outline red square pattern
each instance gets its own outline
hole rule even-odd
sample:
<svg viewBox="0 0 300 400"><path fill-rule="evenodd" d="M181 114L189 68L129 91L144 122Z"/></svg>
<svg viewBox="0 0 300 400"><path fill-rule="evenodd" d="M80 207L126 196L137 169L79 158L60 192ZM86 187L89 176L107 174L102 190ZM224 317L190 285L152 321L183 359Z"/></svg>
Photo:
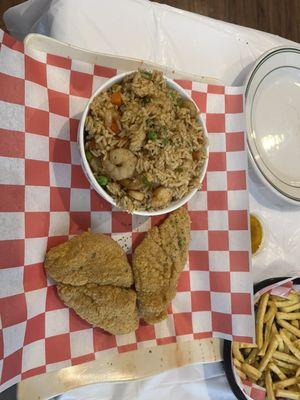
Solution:
<svg viewBox="0 0 300 400"><path fill-rule="evenodd" d="M49 232L50 216L49 212L26 212L25 215L25 236L26 238L30 238L47 237Z"/></svg>
<svg viewBox="0 0 300 400"><path fill-rule="evenodd" d="M157 344L160 345L164 345L174 343L176 343L176 337L174 336L170 336L172 337L158 338L156 340Z"/></svg>
<svg viewBox="0 0 300 400"><path fill-rule="evenodd" d="M124 232L128 232L132 231L132 215L126 212L113 212L112 215L112 232L115 233Z"/></svg>
<svg viewBox="0 0 300 400"><path fill-rule="evenodd" d="M51 237L48 237L47 246L47 251L48 251L53 247L58 246L58 245L63 243L67 241L68 240L68 236L55 236Z"/></svg>
<svg viewBox="0 0 300 400"><path fill-rule="evenodd" d="M208 247L210 251L225 251L229 250L229 242L228 231L208 231Z"/></svg>
<svg viewBox="0 0 300 400"><path fill-rule="evenodd" d="M26 159L25 162L25 181L26 185L41 186L49 186L50 182L49 171L49 163L45 161L33 160Z"/></svg>
<svg viewBox="0 0 300 400"><path fill-rule="evenodd" d="M46 64L45 64L30 57L26 55L25 56L25 79L46 87L47 85L47 79Z"/></svg>
<svg viewBox="0 0 300 400"><path fill-rule="evenodd" d="M228 172L227 173L227 184L228 190L246 190L246 172L244 171L230 171Z"/></svg>
<svg viewBox="0 0 300 400"><path fill-rule="evenodd" d="M24 186L18 185L0 185L0 212L19 212L24 211L25 197L25 195Z"/></svg>
<svg viewBox="0 0 300 400"><path fill-rule="evenodd" d="M93 76L82 72L75 71L71 71L70 84L70 94L73 95L82 97L87 98L91 97L92 93L93 80Z"/></svg>
<svg viewBox="0 0 300 400"><path fill-rule="evenodd" d="M250 397L251 399L260 400L265 400L266 396L266 392L258 388L252 386L251 388Z"/></svg>
<svg viewBox="0 0 300 400"><path fill-rule="evenodd" d="M210 133L221 133L225 132L225 115L223 114L212 114L212 113L206 115L206 123L207 131Z"/></svg>
<svg viewBox="0 0 300 400"><path fill-rule="evenodd" d="M18 51L22 53L24 53L24 43L17 40L5 32L4 33L2 41L3 44L12 49Z"/></svg>
<svg viewBox="0 0 300 400"><path fill-rule="evenodd" d="M151 227L157 226L161 224L167 219L168 215L164 214L165 215L159 215L151 217Z"/></svg>
<svg viewBox="0 0 300 400"><path fill-rule="evenodd" d="M90 184L82 169L83 168L79 165L72 165L71 172L71 187L74 188L90 188Z"/></svg>
<svg viewBox="0 0 300 400"><path fill-rule="evenodd" d="M207 98L207 94L202 92L192 91L191 97L195 102L199 109L201 113L205 113L206 111Z"/></svg>
<svg viewBox="0 0 300 400"><path fill-rule="evenodd" d="M245 336L233 335L233 341L235 341L245 343L253 343L253 339L251 337Z"/></svg>
<svg viewBox="0 0 300 400"><path fill-rule="evenodd" d="M25 107L25 128L26 132L43 135L45 136L49 136L49 113L45 111L29 107Z"/></svg>
<svg viewBox="0 0 300 400"><path fill-rule="evenodd" d="M248 228L248 214L246 210L229 210L228 213L229 229L232 230L247 230Z"/></svg>
<svg viewBox="0 0 300 400"><path fill-rule="evenodd" d="M81 364L87 362L95 360L95 355L93 353L82 356L76 357L71 359L72 366Z"/></svg>
<svg viewBox="0 0 300 400"><path fill-rule="evenodd" d="M209 263L208 252L206 251L198 251L190 250L189 253L189 266L190 270L197 270L208 271L209 269Z"/></svg>
<svg viewBox="0 0 300 400"><path fill-rule="evenodd" d="M213 331L218 332L222 332L226 334L231 334L232 330L232 319L230 314L226 314L217 312L212 312L212 327Z"/></svg>
<svg viewBox="0 0 300 400"><path fill-rule="evenodd" d="M44 311L49 311L66 308L66 307L63 302L62 302L58 296L56 287L54 286L50 286L47 288L46 303L46 310Z"/></svg>
<svg viewBox="0 0 300 400"><path fill-rule="evenodd" d="M194 230L207 230L208 228L208 215L207 211L190 211L189 213L191 221L191 229Z"/></svg>
<svg viewBox="0 0 300 400"><path fill-rule="evenodd" d="M236 94L234 95L225 95L225 113L242 113L243 111L243 95L241 94Z"/></svg>
<svg viewBox="0 0 300 400"><path fill-rule="evenodd" d="M231 293L231 298L232 314L242 314L251 315L252 311L251 300L251 295L248 293Z"/></svg>
<svg viewBox="0 0 300 400"><path fill-rule="evenodd" d="M207 202L208 210L227 210L228 208L228 203L227 192L225 191L208 191L207 194Z"/></svg>
<svg viewBox="0 0 300 400"><path fill-rule="evenodd" d="M190 313L177 313L173 315L174 319L175 329L176 335L181 335L190 334L193 332L192 323L192 314Z"/></svg>
<svg viewBox="0 0 300 400"><path fill-rule="evenodd" d="M0 262L0 268L7 268L21 266L24 264L24 240L1 240L0 243L0 255L1 253Z"/></svg>
<svg viewBox="0 0 300 400"><path fill-rule="evenodd" d="M179 292L183 292L190 291L190 276L189 271L182 271L179 276L178 284L177 287L177 291Z"/></svg>
<svg viewBox="0 0 300 400"><path fill-rule="evenodd" d="M70 142L65 140L53 138L49 138L49 160L53 162L67 163L71 163L71 151Z"/></svg>
<svg viewBox="0 0 300 400"><path fill-rule="evenodd" d="M72 309L69 309L69 322L70 332L73 332L82 330L86 329L91 328L91 325L87 322L79 317Z"/></svg>
<svg viewBox="0 0 300 400"><path fill-rule="evenodd" d="M196 340L200 340L208 338L211 338L212 337L212 333L210 332L201 332L193 334L194 339Z"/></svg>
<svg viewBox="0 0 300 400"><path fill-rule="evenodd" d="M36 263L38 264L26 265L24 268L24 273L23 280L24 288L25 292L26 292L43 288L47 286L47 280L45 271L42 263Z"/></svg>
<svg viewBox="0 0 300 400"><path fill-rule="evenodd" d="M136 338L138 342L141 342L149 340L154 340L155 338L155 330L153 325L149 325L142 321L141 321L138 329L136 332Z"/></svg>
<svg viewBox="0 0 300 400"><path fill-rule="evenodd" d="M212 292L216 292L229 293L230 291L230 273L228 272L215 272L211 271L210 274L210 287Z"/></svg>
<svg viewBox="0 0 300 400"><path fill-rule="evenodd" d="M0 156L20 158L24 158L25 154L25 140L24 133L22 132L12 131L8 130L0 129Z"/></svg>
<svg viewBox="0 0 300 400"><path fill-rule="evenodd" d="M22 380L34 376L45 373L46 371L46 365L34 368L22 373L21 378Z"/></svg>
<svg viewBox="0 0 300 400"><path fill-rule="evenodd" d="M90 196L91 202L91 211L111 211L112 209L112 208L111 204L102 198L95 190L91 190Z"/></svg>
<svg viewBox="0 0 300 400"><path fill-rule="evenodd" d="M132 232L132 251L133 253L138 246L142 242L146 235L146 232Z"/></svg>
<svg viewBox="0 0 300 400"><path fill-rule="evenodd" d="M211 309L211 303L210 292L208 291L192 291L191 294L191 298L192 310L193 312L200 311L210 311Z"/></svg>
<svg viewBox="0 0 300 400"><path fill-rule="evenodd" d="M0 299L0 313L2 321L2 327L5 328L14 325L27 320L27 309L25 295L23 294L19 294L14 296L10 296ZM15 312L11 312L12 309Z"/></svg>
<svg viewBox="0 0 300 400"><path fill-rule="evenodd" d="M26 329L24 341L24 345L26 345L41 339L45 339L45 313L44 313L28 320L27 321L26 325Z"/></svg>
<svg viewBox="0 0 300 400"><path fill-rule="evenodd" d="M71 189L68 188L52 187L50 189L50 207L51 211L69 211L70 209L70 193Z"/></svg>
<svg viewBox="0 0 300 400"><path fill-rule="evenodd" d="M71 59L65 57L48 54L47 55L47 64L62 68L69 69L71 68Z"/></svg>
<svg viewBox="0 0 300 400"><path fill-rule="evenodd" d="M211 152L209 155L208 169L206 170L211 171L225 171L226 169L226 153L224 152Z"/></svg>
<svg viewBox="0 0 300 400"><path fill-rule="evenodd" d="M70 212L70 230L69 235L74 235L79 234L86 230L90 228L91 224L91 213L89 212Z"/></svg>
<svg viewBox="0 0 300 400"><path fill-rule="evenodd" d="M93 331L93 337L94 351L96 352L116 347L117 345L115 336L108 333L98 328L94 328Z"/></svg>
<svg viewBox="0 0 300 400"><path fill-rule="evenodd" d="M176 79L175 82L183 88L188 90L192 90L192 81L188 80L184 80Z"/></svg>
<svg viewBox="0 0 300 400"><path fill-rule="evenodd" d="M134 343L126 345L118 346L118 352L121 353L125 353L125 352L137 350L137 343Z"/></svg>
<svg viewBox="0 0 300 400"><path fill-rule="evenodd" d="M224 86L217 85L213 85L209 84L207 88L207 92L213 94L224 94L225 90Z"/></svg>
<svg viewBox="0 0 300 400"><path fill-rule="evenodd" d="M51 337L46 338L45 341L45 348L46 364L49 364L59 362L65 360L67 360L71 358L70 344L70 338L69 334L61 334L63 335L58 335Z"/></svg>
<svg viewBox="0 0 300 400"><path fill-rule="evenodd" d="M230 251L230 267L231 271L238 272L248 272L249 270L249 253L246 251Z"/></svg>
<svg viewBox="0 0 300 400"><path fill-rule="evenodd" d="M19 105L24 105L25 101L25 97L24 80L19 78L8 75L1 73L0 74L0 100L10 103L21 104Z"/></svg>
<svg viewBox="0 0 300 400"><path fill-rule="evenodd" d="M69 121L70 127L70 140L75 142L77 141L77 137L79 124L80 121L76 119L72 118L71 117Z"/></svg>
<svg viewBox="0 0 300 400"><path fill-rule="evenodd" d="M98 65L95 65L94 70L94 75L102 77L110 78L116 75L117 74L117 70L113 68L106 67Z"/></svg>
<svg viewBox="0 0 300 400"><path fill-rule="evenodd" d="M1 381L2 384L8 381L21 373L22 363L22 349L21 349L6 357L3 361L3 365Z"/></svg>
<svg viewBox="0 0 300 400"><path fill-rule="evenodd" d="M226 150L227 152L240 151L244 151L245 149L245 145L244 132L236 132L234 133L226 133Z"/></svg>
<svg viewBox="0 0 300 400"><path fill-rule="evenodd" d="M69 116L69 96L66 94L52 90L48 89L48 90L49 112L67 117Z"/></svg>

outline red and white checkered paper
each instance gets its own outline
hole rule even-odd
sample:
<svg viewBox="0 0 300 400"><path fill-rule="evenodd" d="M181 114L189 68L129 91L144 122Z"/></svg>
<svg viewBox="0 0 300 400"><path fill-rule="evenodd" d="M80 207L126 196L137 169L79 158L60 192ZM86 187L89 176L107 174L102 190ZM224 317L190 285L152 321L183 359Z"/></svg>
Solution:
<svg viewBox="0 0 300 400"><path fill-rule="evenodd" d="M116 240L125 239L129 248L134 249L150 227L161 221L161 217L148 218L133 216L112 207L91 189L81 167L77 143L77 128L82 111L92 93L108 79L120 71L98 65L94 65L31 50L30 55L24 53L23 45L1 31L0 74L0 269L1 276L0 301L1 318L0 345L1 358L0 367L2 390L21 379L45 372L99 358L104 352L113 354L134 350L140 347L159 345L214 336L229 339L253 341L252 284L249 252L250 242L248 218L247 155L245 147L242 88L216 86L187 81L178 81L198 105L206 121L210 144L210 160L203 187L188 204L192 225L189 261L180 276L177 295L169 309L168 319L153 326L142 323L137 331L127 335L113 336L88 324L63 305L57 296L55 286L47 279L43 267L44 254L48 249L89 228L111 235Z"/></svg>

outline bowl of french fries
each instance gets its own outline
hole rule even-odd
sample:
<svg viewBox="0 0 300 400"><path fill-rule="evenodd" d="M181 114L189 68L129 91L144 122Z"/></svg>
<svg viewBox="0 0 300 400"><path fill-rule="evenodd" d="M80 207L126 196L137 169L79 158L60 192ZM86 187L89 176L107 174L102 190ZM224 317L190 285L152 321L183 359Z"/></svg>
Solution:
<svg viewBox="0 0 300 400"><path fill-rule="evenodd" d="M236 397L241 400L248 399L264 399L268 400L287 399L300 400L300 289L296 287L300 284L300 278L295 278L293 282L293 286L285 296L274 295L269 291L262 294L255 300L255 322L256 344L224 341L224 368L229 383ZM288 278L272 278L259 283L254 286L255 293ZM260 394L256 396L249 396L245 390L246 384L256 388L252 393Z"/></svg>

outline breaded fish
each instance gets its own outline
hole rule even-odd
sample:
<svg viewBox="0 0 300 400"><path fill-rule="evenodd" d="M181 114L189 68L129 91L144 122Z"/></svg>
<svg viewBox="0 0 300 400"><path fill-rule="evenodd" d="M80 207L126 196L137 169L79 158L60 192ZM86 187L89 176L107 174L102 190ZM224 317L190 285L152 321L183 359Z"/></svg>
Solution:
<svg viewBox="0 0 300 400"><path fill-rule="evenodd" d="M125 334L136 330L138 326L138 319L136 307L136 294L134 290L111 286L103 286L95 284L89 284L78 287L58 283L57 287L58 293L63 302L74 310L79 316L95 326L100 327L109 332L115 335L120 334Z"/></svg>
<svg viewBox="0 0 300 400"><path fill-rule="evenodd" d="M147 234L145 238L135 251L133 258L133 271L138 301L139 312L146 322L153 324L159 322L167 317L167 309L168 305L176 295L176 291L179 274L183 269L187 260L188 250L190 238L190 220L186 208L182 207L174 212L159 226L153 227Z"/></svg>
<svg viewBox="0 0 300 400"><path fill-rule="evenodd" d="M51 278L58 282L75 286L80 286L89 283L96 283L102 285L111 285L123 287L130 287L133 283L133 275L125 253L116 241L105 235L100 233L85 232L77 236L66 242L53 248L47 253L44 266Z"/></svg>

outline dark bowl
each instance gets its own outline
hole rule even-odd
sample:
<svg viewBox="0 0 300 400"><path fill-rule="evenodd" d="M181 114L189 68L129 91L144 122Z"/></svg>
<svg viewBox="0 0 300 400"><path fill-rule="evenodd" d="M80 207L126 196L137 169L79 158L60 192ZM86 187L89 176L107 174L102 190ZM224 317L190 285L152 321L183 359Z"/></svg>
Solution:
<svg viewBox="0 0 300 400"><path fill-rule="evenodd" d="M234 374L232 367L231 354L232 352L231 347L233 342L224 339L223 355L224 369L227 380L234 394L238 400L247 400L243 392L237 383ZM288 279L288 277L275 277L277 278L272 278L264 280L255 284L254 285L254 293L255 293L267 286L274 284L283 280ZM300 284L300 278L297 278L292 281L297 284Z"/></svg>

